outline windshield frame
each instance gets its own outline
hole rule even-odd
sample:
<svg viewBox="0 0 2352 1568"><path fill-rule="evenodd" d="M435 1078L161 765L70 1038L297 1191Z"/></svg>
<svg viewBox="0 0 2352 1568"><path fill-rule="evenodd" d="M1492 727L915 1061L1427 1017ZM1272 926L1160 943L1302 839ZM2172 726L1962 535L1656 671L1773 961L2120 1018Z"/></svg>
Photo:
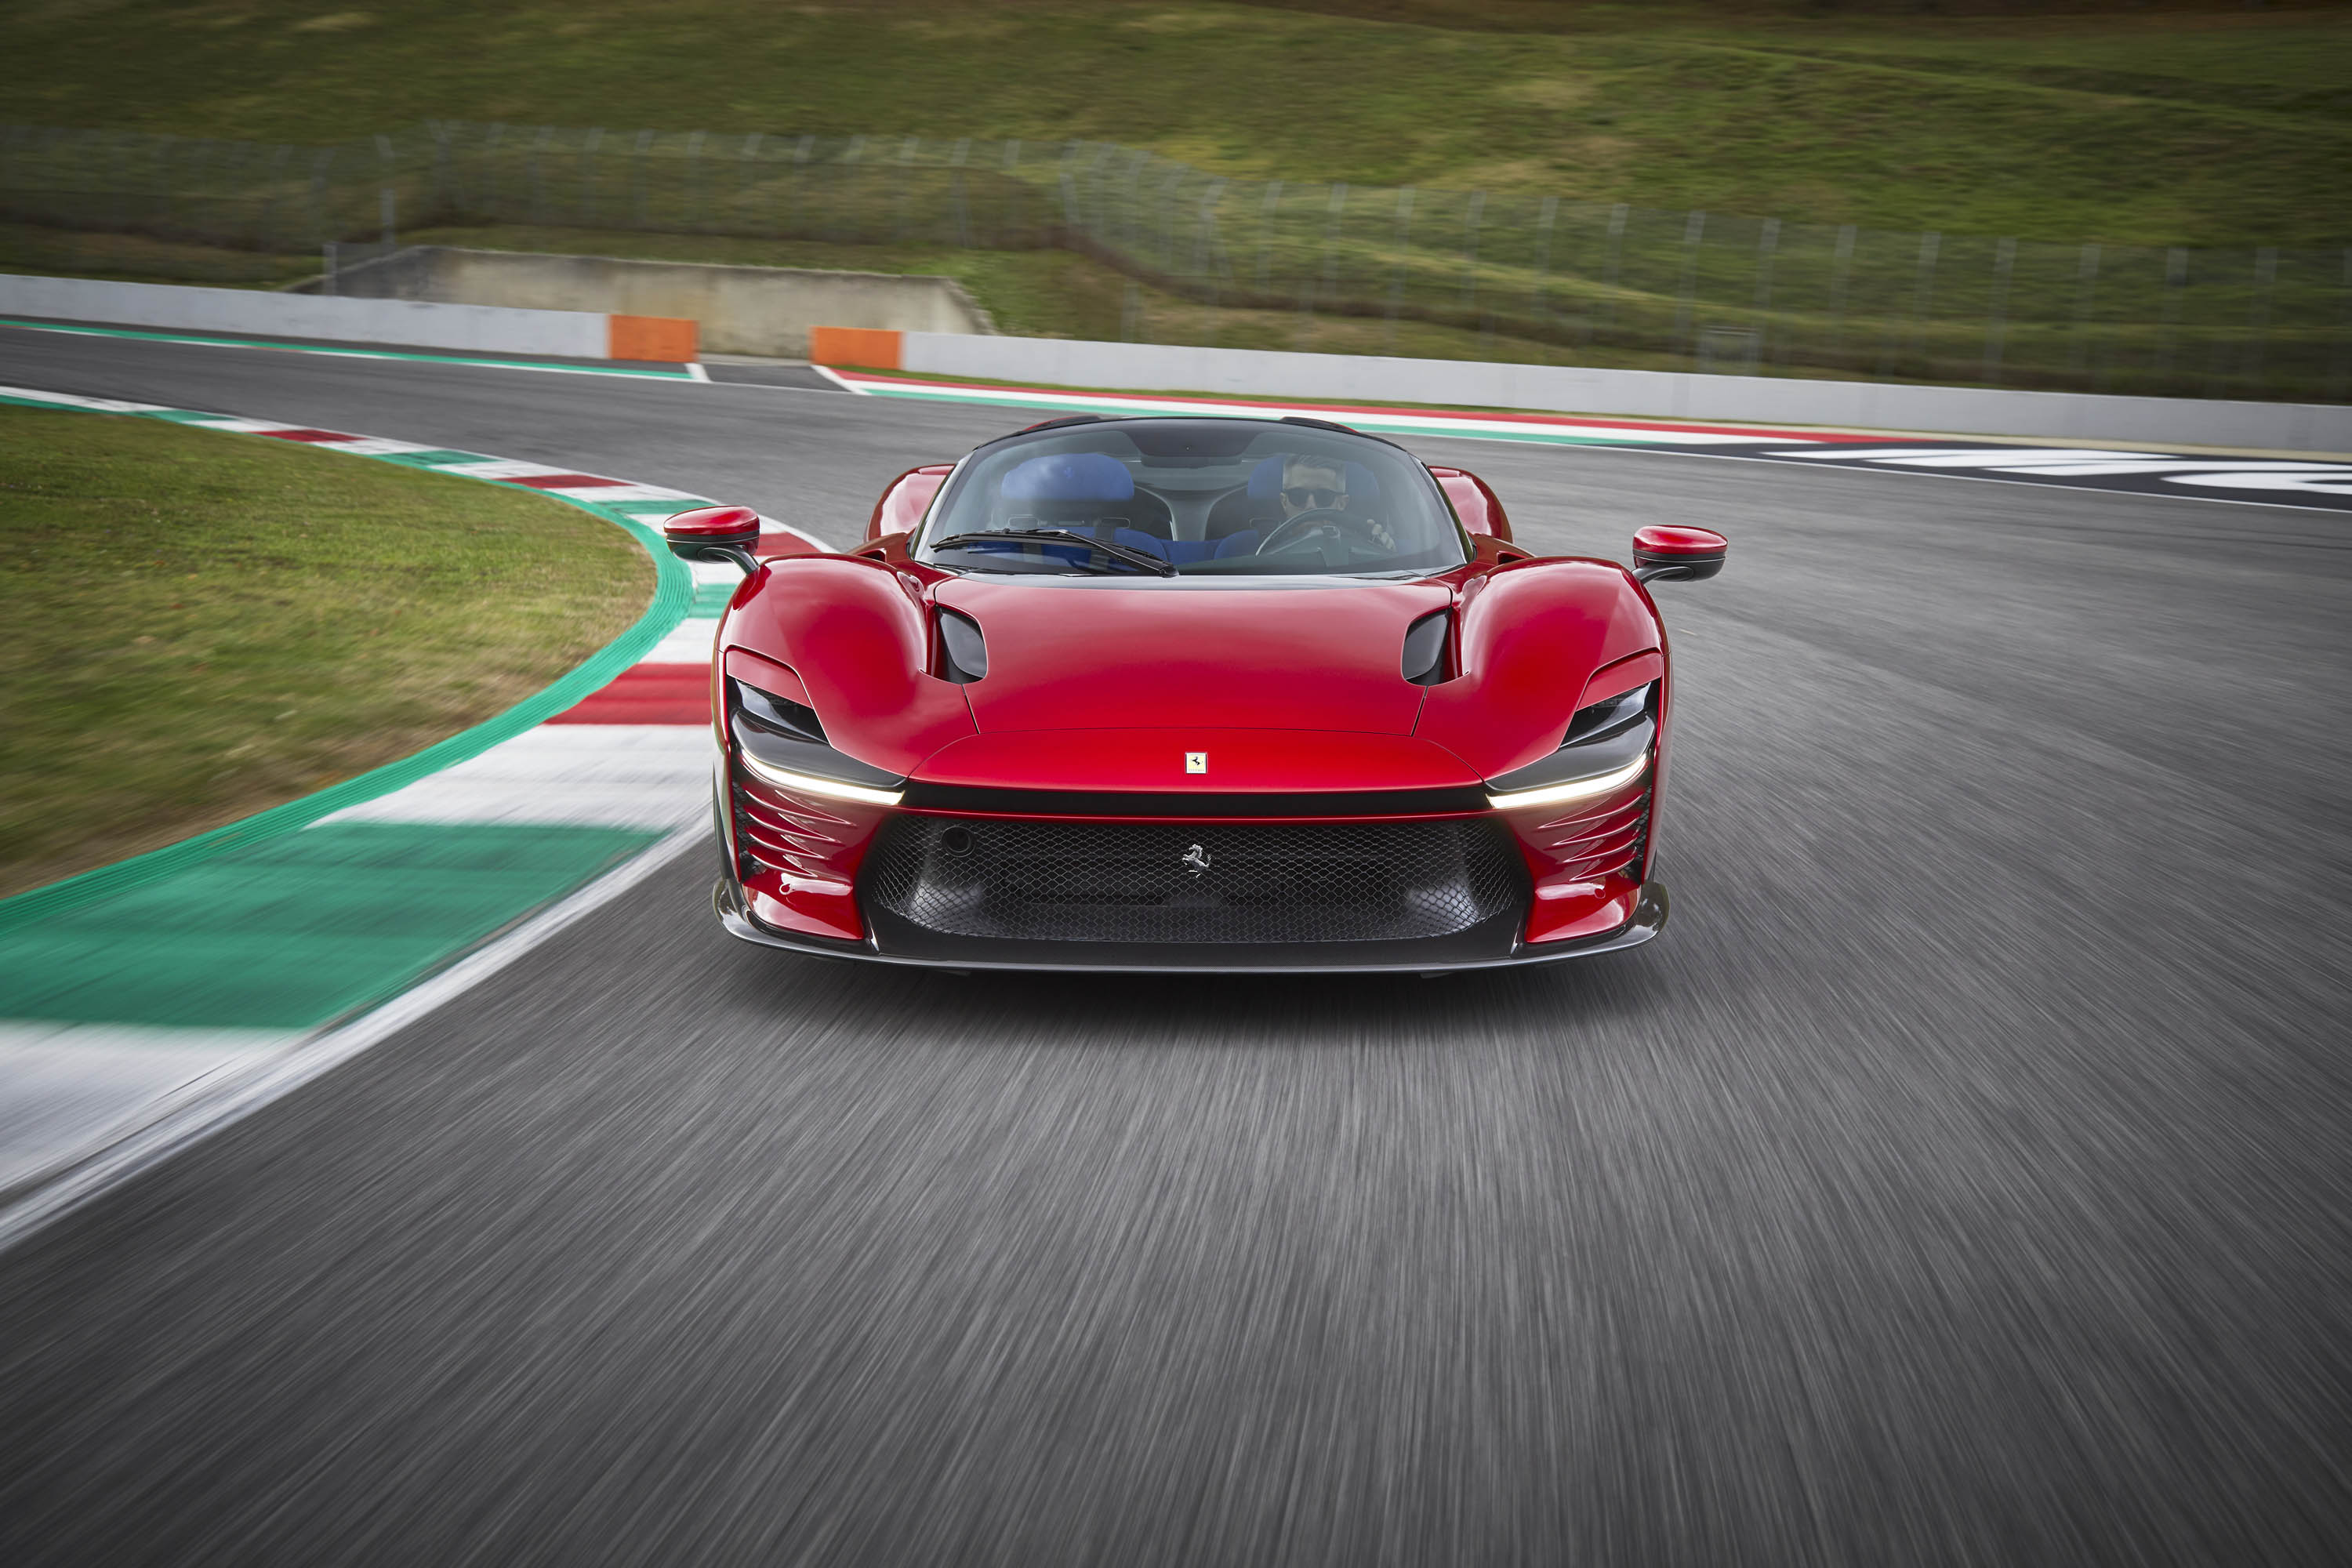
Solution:
<svg viewBox="0 0 2352 1568"><path fill-rule="evenodd" d="M1177 583L1256 586L1282 584L1418 581L1455 571L1476 559L1475 544L1429 467L1399 442L1326 420L1189 413L1055 420L983 442L956 462L905 547L909 558L943 573L1036 582L1084 580L1099 586L1174 586ZM1210 422L1311 433L1320 440L1351 440L1385 447L1401 459L1454 540L1454 558L1412 567L1367 565L1362 570L1265 571L1198 571L1179 563L1166 575L1133 568L1060 570L1034 562L1000 566L940 559L931 541L972 531L992 531L947 524L982 458L1011 444L1050 443L1097 426L1190 424Z"/></svg>

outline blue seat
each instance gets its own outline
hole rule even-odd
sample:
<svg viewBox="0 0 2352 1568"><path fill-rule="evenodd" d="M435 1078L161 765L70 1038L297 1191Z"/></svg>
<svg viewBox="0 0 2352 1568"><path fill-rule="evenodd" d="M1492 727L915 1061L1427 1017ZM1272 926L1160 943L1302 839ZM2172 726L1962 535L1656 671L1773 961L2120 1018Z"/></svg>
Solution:
<svg viewBox="0 0 2352 1568"><path fill-rule="evenodd" d="M1026 501L1102 502L1131 500L1136 495L1132 476L1125 466L1107 455L1097 453L1066 453L1034 458L1018 464L1005 474L1000 485L1000 494L1005 500Z"/></svg>

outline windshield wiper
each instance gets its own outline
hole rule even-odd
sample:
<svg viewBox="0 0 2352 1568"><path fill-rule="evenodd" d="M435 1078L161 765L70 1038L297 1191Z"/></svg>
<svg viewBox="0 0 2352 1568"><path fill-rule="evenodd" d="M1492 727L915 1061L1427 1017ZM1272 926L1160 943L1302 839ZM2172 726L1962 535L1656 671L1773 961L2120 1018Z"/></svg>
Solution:
<svg viewBox="0 0 2352 1568"><path fill-rule="evenodd" d="M1069 530L1029 529L959 533L930 542L930 549L941 550L998 541L1075 543L1165 577L1176 574L1174 565L1148 552L1097 539L1091 535Z"/></svg>

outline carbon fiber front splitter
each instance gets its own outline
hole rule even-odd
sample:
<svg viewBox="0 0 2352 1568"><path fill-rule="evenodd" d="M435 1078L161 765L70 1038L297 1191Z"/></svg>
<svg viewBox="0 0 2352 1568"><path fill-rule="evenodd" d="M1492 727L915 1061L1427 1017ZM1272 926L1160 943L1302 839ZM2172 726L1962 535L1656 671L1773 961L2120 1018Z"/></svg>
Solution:
<svg viewBox="0 0 2352 1568"><path fill-rule="evenodd" d="M1190 944L1181 959L1145 944L1013 943L975 939L967 943L930 932L921 953L887 952L873 939L858 944L782 932L754 921L745 907L740 884L723 873L713 889L714 910L726 931L743 941L809 955L957 971L985 970L1066 972L1315 973L1384 973L1426 974L1518 967L1565 961L1638 946L1658 934L1668 918L1668 890L1657 880L1642 884L1631 920L1612 932L1577 941L1532 944L1513 942L1509 952L1471 957L1435 942L1349 943L1343 955L1312 943ZM1009 956L1006 950L1035 946L1035 956Z"/></svg>

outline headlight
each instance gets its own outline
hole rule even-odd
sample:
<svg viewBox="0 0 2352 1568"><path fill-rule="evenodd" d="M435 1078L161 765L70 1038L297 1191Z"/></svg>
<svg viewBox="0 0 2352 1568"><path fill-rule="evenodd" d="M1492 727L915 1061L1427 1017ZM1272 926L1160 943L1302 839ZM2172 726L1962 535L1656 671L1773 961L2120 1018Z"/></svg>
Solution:
<svg viewBox="0 0 2352 1568"><path fill-rule="evenodd" d="M902 796L903 778L856 760L829 745L814 710L740 680L727 679L730 725L737 756L751 774L778 788L882 806L897 806Z"/></svg>
<svg viewBox="0 0 2352 1568"><path fill-rule="evenodd" d="M1576 710L1559 750L1536 763L1490 780L1489 804L1496 809L1556 805L1606 795L1640 778L1652 763L1656 733L1655 681Z"/></svg>

